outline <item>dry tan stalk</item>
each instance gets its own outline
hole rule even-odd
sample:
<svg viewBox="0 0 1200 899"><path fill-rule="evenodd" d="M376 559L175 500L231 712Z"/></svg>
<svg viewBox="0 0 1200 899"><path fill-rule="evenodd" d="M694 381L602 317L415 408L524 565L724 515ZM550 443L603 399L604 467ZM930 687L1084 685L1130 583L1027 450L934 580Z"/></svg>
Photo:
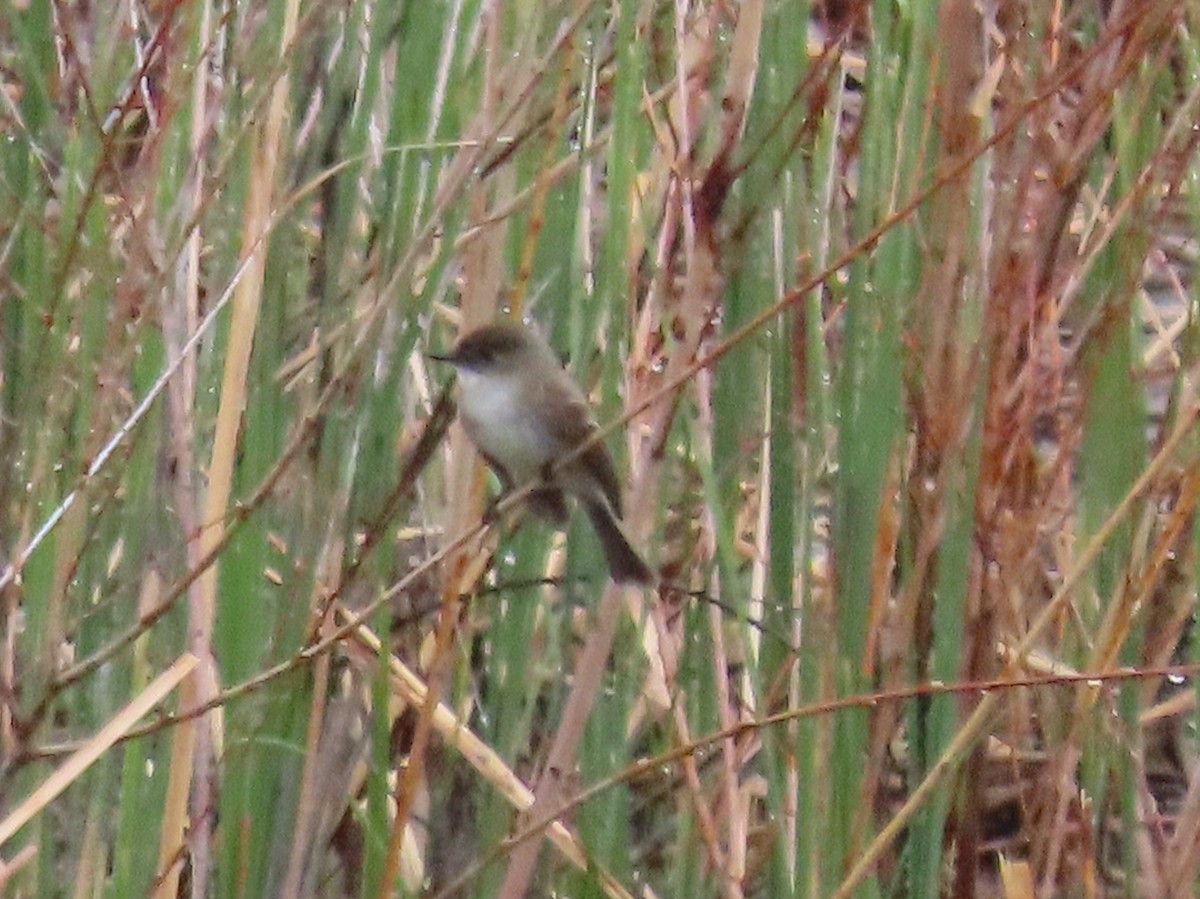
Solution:
<svg viewBox="0 0 1200 899"><path fill-rule="evenodd" d="M437 702L431 716L432 727L446 743L458 751L516 810L533 814L535 803L534 794L491 747L477 736L459 716L443 702ZM607 895L624 899L632 899L632 894L588 856L582 842L560 821L554 821L547 826L545 834L566 860L581 870L595 870ZM394 655L388 653L386 657L395 691L407 704L418 709L424 707L429 698L429 687L419 676ZM376 657L382 657L384 652L381 640L366 626L360 623L355 630L355 637ZM357 617L339 604L335 609L340 619L348 622Z"/></svg>
<svg viewBox="0 0 1200 899"><path fill-rule="evenodd" d="M246 404L248 370L261 300L266 249L262 237L270 230L283 128L288 109L289 76L286 67L272 88L263 129L257 132L242 226L242 246L250 248L246 273L235 288L232 313L202 521L195 555L206 558L223 540L242 414ZM206 727L219 727L218 715L211 720L189 721L176 730L169 781L182 791L189 782L194 790L194 826L190 834L192 895L207 895L213 803L214 742ZM195 703L204 704L219 692L216 662L211 651L219 568L215 562L201 574L189 591L189 647L202 664L206 672L196 680ZM159 860L173 859L158 885L157 896L175 896L182 868L180 848L186 825L187 802L173 802L163 824ZM280 58L284 58L294 43L298 16L298 0L286 3L280 35ZM177 770L175 764L187 765L188 771Z"/></svg>
<svg viewBox="0 0 1200 899"><path fill-rule="evenodd" d="M527 810L529 819L540 820L564 804L565 793L563 780L575 767L575 757L589 713L599 693L623 604L622 595L627 589L609 582L597 607L592 627L575 667L572 688L568 696L546 760L545 767L534 791L535 798ZM523 842L513 852L498 896L515 898L525 896L532 876L541 842L540 838Z"/></svg>
<svg viewBox="0 0 1200 899"><path fill-rule="evenodd" d="M75 868L75 877L72 892L72 899L87 899L102 893L107 857L107 847L101 848L99 844L100 822L101 818L107 818L106 809L99 810L94 804L88 814L84 829L83 838Z"/></svg>
<svg viewBox="0 0 1200 899"><path fill-rule="evenodd" d="M1191 427L1200 417L1200 409L1193 408L1182 418L1178 426L1079 554L1054 595L1030 625L1026 633L1013 651L1018 661L1007 666L1006 672L1016 671L1021 660L1035 649L1040 639L1072 597L1079 583L1095 562L1108 540L1169 463L1174 460L1176 452L1188 436ZM912 817L942 781L956 769L962 758L984 734L1001 699L1002 691L992 691L983 696L973 711L919 785L914 789L902 806L858 857L834 895L835 899L847 898L879 860L883 852L899 835Z"/></svg>
<svg viewBox="0 0 1200 899"><path fill-rule="evenodd" d="M163 700L198 665L198 659L186 652L136 697L124 707L98 732L57 769L7 816L0 823L0 847L77 779L138 721Z"/></svg>
<svg viewBox="0 0 1200 899"><path fill-rule="evenodd" d="M0 862L0 889L5 888L14 875L30 863L35 860L38 854L38 846L31 843L22 848L10 862Z"/></svg>
<svg viewBox="0 0 1200 899"><path fill-rule="evenodd" d="M380 899L386 899L399 871L411 804L424 778L425 755L437 702L450 672L462 596L471 586L465 580L470 560L465 552L454 552L447 558L441 608L437 619L434 657L429 667L431 689L419 710L409 754L409 762L400 776L395 795L396 813L391 827L380 885ZM475 182L468 189L469 220L473 229L470 239L460 246L463 259L462 324L465 329L494 319L499 302L501 275L504 270L502 249L505 230L500 223L481 228L479 224L486 216L488 189L509 196L516 173L506 166L490 184ZM484 484L481 465L460 428L451 434L448 478L452 493L448 509L450 533L456 533L468 527L482 509ZM495 133L502 117L499 107L502 83L516 76L529 61L519 57L512 62L513 70L498 70L500 30L499 11L494 8L482 15L485 42L482 105L467 131L472 135ZM514 107L508 114L517 115Z"/></svg>
<svg viewBox="0 0 1200 899"><path fill-rule="evenodd" d="M1162 866L1168 883L1177 885L1181 892L1171 894L1171 899L1182 898L1192 895L1190 891L1200 867L1200 778L1193 775L1175 822L1175 829L1167 845ZM1194 698L1194 694L1189 692L1187 697Z"/></svg>
<svg viewBox="0 0 1200 899"><path fill-rule="evenodd" d="M329 681L330 655L326 654L317 659L314 666L310 713L306 732L304 762L301 774L299 795L293 826L291 844L281 896L301 896L300 887L306 864L310 861L312 828L318 812L316 806L318 766L320 761L319 745L326 720L326 705ZM337 541L338 550L323 553L322 570L326 577L331 569L336 570L341 558L341 542ZM314 591L321 591L325 585L325 577L319 577L314 580ZM329 620L327 615L321 625L321 636L327 636ZM330 515L331 522L341 520L339 515Z"/></svg>

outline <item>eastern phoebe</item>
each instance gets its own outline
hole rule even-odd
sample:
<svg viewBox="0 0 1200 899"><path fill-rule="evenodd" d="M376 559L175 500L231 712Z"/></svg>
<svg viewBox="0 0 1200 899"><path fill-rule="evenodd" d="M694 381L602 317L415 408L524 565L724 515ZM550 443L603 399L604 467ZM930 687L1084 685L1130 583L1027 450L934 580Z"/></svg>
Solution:
<svg viewBox="0 0 1200 899"><path fill-rule="evenodd" d="M594 443L561 468L553 469L554 463L590 436L597 428L590 418L584 394L561 365L554 352L539 334L517 322L501 321L468 332L448 353L431 355L456 367L460 389L459 415L468 436L508 491L535 481L539 484L529 495L530 505L537 513L562 525L568 518L565 494L581 502L601 543L613 581L651 584L652 571L628 542L621 525L620 487L610 458L601 442Z"/></svg>

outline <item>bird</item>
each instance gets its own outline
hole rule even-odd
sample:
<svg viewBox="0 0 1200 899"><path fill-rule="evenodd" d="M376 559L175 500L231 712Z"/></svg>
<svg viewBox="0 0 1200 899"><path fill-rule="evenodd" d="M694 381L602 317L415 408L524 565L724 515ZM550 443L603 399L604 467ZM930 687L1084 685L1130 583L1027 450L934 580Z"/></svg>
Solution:
<svg viewBox="0 0 1200 899"><path fill-rule="evenodd" d="M570 517L566 497L572 497L583 509L600 541L613 582L648 585L654 581L651 569L631 544L623 528L620 484L610 456L598 440L559 466L555 464L596 432L584 393L562 365L547 341L535 330L518 321L505 319L475 328L461 336L450 351L430 356L453 366L457 372L460 420L468 437L508 491L535 483L527 498L532 511L562 526Z"/></svg>

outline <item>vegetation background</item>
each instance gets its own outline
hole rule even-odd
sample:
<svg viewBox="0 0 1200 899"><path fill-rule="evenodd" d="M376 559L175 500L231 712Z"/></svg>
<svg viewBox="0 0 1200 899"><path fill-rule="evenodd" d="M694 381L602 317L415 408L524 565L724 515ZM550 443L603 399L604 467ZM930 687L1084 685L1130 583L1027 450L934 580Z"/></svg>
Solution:
<svg viewBox="0 0 1200 899"><path fill-rule="evenodd" d="M1178 0L944 0L940 3L651 0L241 2L12 0L0 13L0 881L9 896L1189 896L1196 893L1200 832L1192 646L1199 481L1193 281L1200 111L1200 4ZM588 389L629 485L627 522L664 582L653 592L615 589L581 520L564 539L508 503L500 516L483 516L490 485L444 401L448 375L423 355L504 310L536 320Z"/></svg>

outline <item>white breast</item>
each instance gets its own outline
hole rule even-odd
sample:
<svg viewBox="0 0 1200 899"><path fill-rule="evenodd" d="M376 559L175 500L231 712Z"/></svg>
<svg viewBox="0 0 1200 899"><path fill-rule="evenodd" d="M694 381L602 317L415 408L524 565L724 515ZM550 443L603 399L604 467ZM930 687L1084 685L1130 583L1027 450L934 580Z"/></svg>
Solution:
<svg viewBox="0 0 1200 899"><path fill-rule="evenodd" d="M483 452L501 465L517 486L539 475L543 466L554 456L554 441L539 423L539 410L530 406L530 398L518 380L492 374L485 376L460 368L460 415L468 434Z"/></svg>

